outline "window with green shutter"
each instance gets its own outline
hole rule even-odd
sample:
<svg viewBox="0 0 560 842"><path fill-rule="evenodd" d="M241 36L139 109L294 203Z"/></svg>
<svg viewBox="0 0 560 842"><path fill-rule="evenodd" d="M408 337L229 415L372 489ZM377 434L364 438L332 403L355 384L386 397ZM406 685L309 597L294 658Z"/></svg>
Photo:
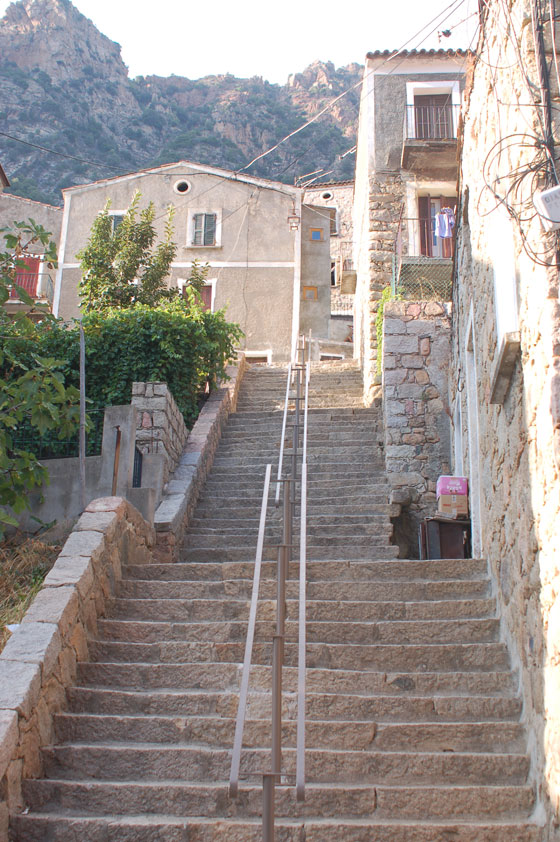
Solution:
<svg viewBox="0 0 560 842"><path fill-rule="evenodd" d="M216 244L216 227L217 215L214 213L196 213L193 217L193 234L192 245L199 246L211 246Z"/></svg>

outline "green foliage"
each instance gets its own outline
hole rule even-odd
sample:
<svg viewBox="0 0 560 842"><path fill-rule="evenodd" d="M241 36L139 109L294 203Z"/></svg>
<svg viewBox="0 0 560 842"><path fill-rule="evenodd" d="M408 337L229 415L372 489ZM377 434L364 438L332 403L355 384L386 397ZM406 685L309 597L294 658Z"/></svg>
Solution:
<svg viewBox="0 0 560 842"><path fill-rule="evenodd" d="M393 294L391 286L386 286L383 291L381 298L378 304L376 316L377 355L376 363L377 369L377 374L381 376L382 370L382 358L383 336L384 305L387 301L399 298L399 296Z"/></svg>
<svg viewBox="0 0 560 842"><path fill-rule="evenodd" d="M46 262L52 267L56 261L55 244L49 240L50 234L31 219L27 222L14 223L11 228L2 229L5 250L0 253L0 538L7 524L18 525L10 510L18 514L29 506L28 491L41 486L48 478L47 472L33 453L18 447L14 441L14 433L20 425L25 424L40 435L49 430L55 430L60 438L67 437L75 429L79 414L79 393L75 388L66 386L60 370L61 362L54 357L40 355L38 337L53 320L47 313L43 313L43 324L39 329L23 311L10 320L1 306L8 300L11 290L15 289L21 301L32 308L33 300L16 282L17 271L25 268L25 258L33 248L39 245L44 249Z"/></svg>
<svg viewBox="0 0 560 842"><path fill-rule="evenodd" d="M87 309L101 311L107 308L129 307L136 303L154 306L177 295L177 290L167 289L166 280L176 252L176 244L172 242L173 230L173 207L169 208L164 241L155 246L156 233L154 225L155 208L152 202L137 215L141 194L137 192L121 223L114 230L109 201L95 220L87 244L77 255L81 262L82 280L79 286L80 299Z"/></svg>
<svg viewBox="0 0 560 842"><path fill-rule="evenodd" d="M132 382L137 381L163 381L167 383L187 424L193 423L198 413L198 401L207 381L212 385L225 375L225 367L235 354L235 346L242 334L237 326L226 321L222 311L215 313L205 311L193 285L185 300L179 297L162 303L155 309L139 303L126 309L118 308L87 312L82 321L85 334L86 356L86 384L87 396L93 406L121 405L130 403ZM69 328L58 322L39 324L35 347L43 354L64 359L59 370L66 386L79 386L79 330L77 326ZM199 267L198 272L202 275L206 269Z"/></svg>

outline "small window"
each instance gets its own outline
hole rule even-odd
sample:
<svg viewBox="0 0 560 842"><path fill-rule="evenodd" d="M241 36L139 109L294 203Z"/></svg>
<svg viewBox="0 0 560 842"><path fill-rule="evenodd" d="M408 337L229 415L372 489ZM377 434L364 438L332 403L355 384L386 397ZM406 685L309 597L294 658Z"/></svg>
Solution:
<svg viewBox="0 0 560 842"><path fill-rule="evenodd" d="M112 226L112 234L116 231L122 223L125 215L124 212L118 212L116 213L110 213L111 220Z"/></svg>
<svg viewBox="0 0 560 842"><path fill-rule="evenodd" d="M303 286L303 299L309 301L318 300L318 288L315 286Z"/></svg>
<svg viewBox="0 0 560 842"><path fill-rule="evenodd" d="M217 216L215 213L196 213L193 217L193 222L192 245L197 246L211 246L216 245Z"/></svg>
<svg viewBox="0 0 560 842"><path fill-rule="evenodd" d="M310 237L311 241L320 242L324 240L324 232L322 228L310 228Z"/></svg>
<svg viewBox="0 0 560 842"><path fill-rule="evenodd" d="M330 217L330 235L335 237L338 233L338 213L336 207L330 207L325 209Z"/></svg>
<svg viewBox="0 0 560 842"><path fill-rule="evenodd" d="M333 198L333 194L331 191L327 191L323 193L321 197L324 200L329 200Z"/></svg>
<svg viewBox="0 0 560 842"><path fill-rule="evenodd" d="M180 180L175 183L173 190L179 194L185 194L190 191L191 186L189 182L185 180Z"/></svg>

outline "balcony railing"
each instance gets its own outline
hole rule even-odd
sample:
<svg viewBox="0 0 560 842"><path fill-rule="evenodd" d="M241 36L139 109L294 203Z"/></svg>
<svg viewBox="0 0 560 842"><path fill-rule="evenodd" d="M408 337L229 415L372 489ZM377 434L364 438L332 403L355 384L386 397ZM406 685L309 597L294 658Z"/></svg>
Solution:
<svg viewBox="0 0 560 842"><path fill-rule="evenodd" d="M406 140L451 140L457 138L457 129L460 105L447 104L449 105L407 105L406 108L404 136Z"/></svg>
<svg viewBox="0 0 560 842"><path fill-rule="evenodd" d="M17 287L21 288L30 296L36 300L47 300L51 305L54 297L54 286L51 277L48 275L36 273L20 273L18 272L15 279L15 285L11 288L9 299L12 301L20 300L20 296Z"/></svg>

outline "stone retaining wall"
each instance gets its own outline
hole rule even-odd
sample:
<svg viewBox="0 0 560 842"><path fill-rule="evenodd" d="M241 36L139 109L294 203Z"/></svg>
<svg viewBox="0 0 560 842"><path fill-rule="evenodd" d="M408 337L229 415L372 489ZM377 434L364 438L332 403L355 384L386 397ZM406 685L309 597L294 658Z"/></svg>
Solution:
<svg viewBox="0 0 560 842"><path fill-rule="evenodd" d="M387 479L391 488L393 504L406 507L407 523L399 541L405 554L417 553L418 539L418 524L425 517L436 513L436 482L439 475L450 473L450 413L448 403L448 385L450 358L450 321L445 305L434 302L388 301L384 308L383 355L383 401Z"/></svg>
<svg viewBox="0 0 560 842"><path fill-rule="evenodd" d="M156 556L162 562L176 560L180 544L193 512L200 493L213 462L215 452L229 414L235 410L239 390L246 367L245 356L241 355L237 366L231 366L226 370L229 378L222 386L211 393L190 433L187 442L176 469L170 476L165 495L156 512L154 523L157 537Z"/></svg>
<svg viewBox="0 0 560 842"><path fill-rule="evenodd" d="M162 382L133 382L132 387L132 395L131 404L138 409L136 443L141 453L161 453L164 457L164 484L168 479L170 473L177 467L188 437L188 432L184 420L166 383Z"/></svg>
<svg viewBox="0 0 560 842"><path fill-rule="evenodd" d="M43 773L41 747L53 742L53 715L66 708L66 690L75 683L78 661L88 658L88 639L96 637L97 619L105 614L105 602L115 594L116 583L121 579L121 565L133 560L136 565L151 561L156 534L134 507L121 498L109 497L92 501L78 521L34 601L0 655L0 842L7 842L9 814L23 810L22 782L23 778L40 777Z"/></svg>

